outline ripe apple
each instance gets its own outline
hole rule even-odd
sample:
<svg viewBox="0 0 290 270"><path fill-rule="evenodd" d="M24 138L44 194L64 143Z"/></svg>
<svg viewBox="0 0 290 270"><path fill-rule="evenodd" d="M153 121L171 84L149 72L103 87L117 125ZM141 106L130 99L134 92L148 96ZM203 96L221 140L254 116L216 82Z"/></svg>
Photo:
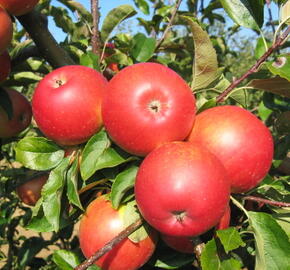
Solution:
<svg viewBox="0 0 290 270"><path fill-rule="evenodd" d="M42 188L47 181L47 180L49 176L48 174L45 174L34 178L27 182L17 187L16 190L20 200L24 202L26 204L32 206L34 206L41 196L41 192Z"/></svg>
<svg viewBox="0 0 290 270"><path fill-rule="evenodd" d="M110 63L106 66L114 72L116 73L120 71L118 67L118 64L116 63ZM106 46L106 48L114 49L115 47L114 43L107 43ZM104 57L105 59L110 56L111 56L111 53L107 52L104 53Z"/></svg>
<svg viewBox="0 0 290 270"><path fill-rule="evenodd" d="M145 156L154 149L164 143L177 140L182 140L186 138L192 128L195 116L195 98L186 82L176 73L172 70L162 65L155 63L140 63L129 66L123 69L110 80L107 90L102 109L102 113L105 127L112 140L122 148L128 152L136 155Z"/></svg>
<svg viewBox="0 0 290 270"><path fill-rule="evenodd" d="M102 127L101 106L107 83L107 81L103 75L95 70L85 66L75 65L71 65L56 69L47 75L40 81L35 90L32 101L33 115L38 126L45 136L62 145L76 145L85 142Z"/></svg>
<svg viewBox="0 0 290 270"><path fill-rule="evenodd" d="M231 213L231 209L229 205L228 205L224 214L221 219L220 219L218 224L215 226L216 230L220 230L227 229L230 225Z"/></svg>
<svg viewBox="0 0 290 270"><path fill-rule="evenodd" d="M10 44L12 39L13 31L13 27L11 19L8 13L1 7L1 2L0 5L0 47L0 54L2 54L7 48Z"/></svg>
<svg viewBox="0 0 290 270"><path fill-rule="evenodd" d="M173 249L182 253L186 253L193 254L194 252L195 246L193 241L191 237L179 237L166 235L162 234L161 237L161 238L167 245Z"/></svg>
<svg viewBox="0 0 290 270"><path fill-rule="evenodd" d="M11 15L18 16L23 15L29 12L30 11L36 6L39 1L40 0L0 0L0 6L1 6L7 10Z"/></svg>
<svg viewBox="0 0 290 270"><path fill-rule="evenodd" d="M13 89L4 89L8 95L10 99L12 104L13 114L12 119L9 119L7 114L5 110L0 106L0 138L7 138L16 136L30 125L32 116L32 112L30 103L24 95L17 91Z"/></svg>
<svg viewBox="0 0 290 270"><path fill-rule="evenodd" d="M122 206L117 210L113 209L111 202L103 195L91 202L82 218L80 222L79 233L80 246L82 251L86 257L89 257L120 233L125 227L123 217L123 210ZM95 262L95 264L102 268L102 270L132 270L137 269L147 262L155 250L156 240L156 232L152 231L147 238L137 243L133 243L129 238L125 239Z"/></svg>
<svg viewBox="0 0 290 270"><path fill-rule="evenodd" d="M146 156L141 164L137 174L135 186L135 195L137 204L142 215L146 221L163 234L174 236L196 236L205 232L216 225L225 212L229 200L230 190L229 182L226 171L221 162L210 152L206 148L187 142L172 142L163 145L156 149Z"/></svg>
<svg viewBox="0 0 290 270"><path fill-rule="evenodd" d="M204 111L197 115L193 129L189 136L188 140L206 147L219 158L224 165L228 173L229 178L231 181L231 188L233 193L246 192L258 185L261 180L265 177L270 168L273 156L273 140L270 132L263 122L258 119L255 115L244 109L237 106L224 105L212 108Z"/></svg>
<svg viewBox="0 0 290 270"><path fill-rule="evenodd" d="M11 68L11 60L8 52L7 50L0 54L0 64L1 62L0 69L0 82L4 81L8 76L10 72Z"/></svg>

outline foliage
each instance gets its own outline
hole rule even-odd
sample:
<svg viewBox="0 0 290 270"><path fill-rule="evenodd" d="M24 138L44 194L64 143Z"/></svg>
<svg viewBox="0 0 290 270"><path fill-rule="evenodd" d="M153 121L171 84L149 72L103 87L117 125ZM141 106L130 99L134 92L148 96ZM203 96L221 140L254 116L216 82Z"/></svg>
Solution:
<svg viewBox="0 0 290 270"><path fill-rule="evenodd" d="M275 39L270 29L271 24L278 30L285 25L275 21L267 22L264 13L264 1L239 0L231 1L187 1L177 13L172 27L158 48L157 44L167 27L174 7L173 1L133 0L131 4L114 7L106 16L100 28L101 47L102 55L96 56L91 47L93 20L91 13L76 1L59 1L42 0L35 9L42 14L44 19L50 18L68 36L58 45L68 53L75 63L89 66L109 74L114 73L109 68L110 63L117 63L119 69L140 62L159 62L175 70L188 82L196 96L199 111L216 105L216 97L229 86L231 81L244 73L266 50ZM115 208L135 197L133 191L135 178L141 158L128 154L113 144L104 130L94 135L86 144L78 146L67 156L64 148L43 137L33 121L31 126L16 138L1 139L0 182L0 256L2 269L72 269L85 259L80 251L75 229L79 218L88 204L97 194L111 191L110 198ZM204 270L227 269L289 269L290 231L290 209L249 202L233 195L231 227L223 231L210 231L199 237L206 244L199 259L193 254L187 255L172 251L160 241L153 257L142 269L194 269L198 262ZM289 156L290 150L289 107L290 91L290 58L288 53L289 43L285 42L282 48L274 53L263 65L227 97L226 104L236 104L248 108L263 120L272 131L275 141L275 158L270 172L258 188L251 190L249 194L277 201L290 202L289 184L290 176ZM13 87L23 93L30 99L37 82L52 70L52 65L39 53L33 41L20 24L15 24L14 37L9 52L12 58L12 71L8 79L0 87ZM50 176L42 191L42 196L35 207L31 208L21 203L15 193L15 188L33 177L39 171L50 171ZM139 22L138 33L126 32L118 26L129 18ZM0 90L0 105L11 115L11 104ZM251 42L245 40L244 27L252 29ZM105 48L108 42L113 43L116 48ZM43 256L40 252L48 251L49 256ZM286 1L274 1L280 6ZM73 19L72 12L77 14L77 20ZM106 52L109 57L101 57ZM25 230L34 231L31 235ZM98 269L93 265L90 269Z"/></svg>

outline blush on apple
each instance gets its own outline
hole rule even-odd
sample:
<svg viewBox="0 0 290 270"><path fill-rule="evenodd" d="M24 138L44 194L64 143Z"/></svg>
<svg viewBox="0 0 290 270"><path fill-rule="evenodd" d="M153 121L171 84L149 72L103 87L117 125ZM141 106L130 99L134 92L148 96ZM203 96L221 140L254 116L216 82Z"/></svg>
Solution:
<svg viewBox="0 0 290 270"><path fill-rule="evenodd" d="M11 42L13 33L13 27L12 22L9 15L8 14L1 6L1 2L0 5L0 47L0 54L1 54L7 49Z"/></svg>
<svg viewBox="0 0 290 270"><path fill-rule="evenodd" d="M221 162L210 152L205 148L189 142L173 142L162 145L147 155L141 164L136 177L135 190L136 201L139 209L145 220L153 227L162 233L171 236L197 236L207 231L216 225L224 214L226 210L229 200L230 190L229 180L225 169Z"/></svg>
<svg viewBox="0 0 290 270"><path fill-rule="evenodd" d="M123 218L123 205L117 210L113 209L111 202L103 195L91 202L82 218L80 223L79 234L80 246L82 251L86 257L89 257L115 237L126 227ZM137 243L133 243L129 238L124 239L112 249L94 263L104 270L134 270L140 268L145 263L146 263L153 253L155 249L157 238L156 232L152 230L146 238Z"/></svg>
<svg viewBox="0 0 290 270"><path fill-rule="evenodd" d="M7 50L0 54L0 64L1 62L0 69L0 82L5 81L8 76L10 72L11 68L11 60L8 52Z"/></svg>
<svg viewBox="0 0 290 270"><path fill-rule="evenodd" d="M47 75L40 81L35 90L32 101L33 115L38 126L44 135L61 145L77 145L85 142L101 128L103 123L101 115L101 107L107 83L107 81L102 74L88 67L77 65L66 66L56 69Z"/></svg>
<svg viewBox="0 0 290 270"><path fill-rule="evenodd" d="M0 0L0 6L1 6L7 10L11 15L18 16L23 15L29 12L30 11L36 6L39 1L40 0Z"/></svg>
<svg viewBox="0 0 290 270"><path fill-rule="evenodd" d="M224 105L212 108L204 111L197 115L193 129L187 140L208 148L211 152L217 156L226 168L231 184L231 188L234 193L246 192L258 185L269 171L272 162L273 154L273 140L270 132L263 122L250 112L237 106Z"/></svg>
<svg viewBox="0 0 290 270"><path fill-rule="evenodd" d="M13 115L11 119L9 119L7 114L5 110L0 106L0 138L8 138L16 136L30 125L32 116L32 111L30 103L24 95L17 91L13 89L4 89L8 95L12 104Z"/></svg>
<svg viewBox="0 0 290 270"><path fill-rule="evenodd" d="M139 63L125 68L115 75L109 82L102 109L102 113L106 130L114 142L129 153L142 156L146 155L157 147L167 142L182 140L186 138L191 130L195 116L195 99L191 90L184 80L176 73L172 70L160 64L154 63Z"/></svg>

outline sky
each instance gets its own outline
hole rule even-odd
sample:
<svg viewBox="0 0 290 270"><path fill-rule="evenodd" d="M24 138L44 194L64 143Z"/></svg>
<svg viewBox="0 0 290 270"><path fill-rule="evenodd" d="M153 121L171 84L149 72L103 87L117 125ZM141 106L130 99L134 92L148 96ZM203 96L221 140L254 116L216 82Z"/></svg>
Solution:
<svg viewBox="0 0 290 270"><path fill-rule="evenodd" d="M110 10L120 5L127 4L129 4L135 7L133 1L134 0L99 0L100 14L101 12L100 23L100 28L102 24L102 22ZM65 36L65 34L59 29L55 26L53 21L51 18L49 21L49 28L52 33L58 41L60 41L64 40ZM89 11L90 9L90 0L74 0L79 2L85 6ZM277 7L273 4L273 0L272 2L272 7L274 19L278 19L278 12ZM253 35L253 34L252 30L244 29L243 30L243 34L247 36L248 35ZM268 17L268 12L265 7L265 21L267 21ZM183 1L180 8L182 10L186 5L186 1ZM54 5L59 5L59 2L57 0L53 0L52 3ZM146 18L146 16L139 12L137 16ZM205 0L205 5L206 7L210 0ZM229 24L232 24L232 22L229 18ZM150 19L150 17L147 17L147 19Z"/></svg>

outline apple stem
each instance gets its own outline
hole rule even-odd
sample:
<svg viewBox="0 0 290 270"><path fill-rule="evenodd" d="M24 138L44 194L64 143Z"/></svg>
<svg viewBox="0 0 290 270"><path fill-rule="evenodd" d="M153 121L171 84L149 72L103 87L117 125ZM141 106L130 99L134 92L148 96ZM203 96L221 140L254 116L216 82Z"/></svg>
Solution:
<svg viewBox="0 0 290 270"><path fill-rule="evenodd" d="M100 17L99 8L99 1L97 0L91 0L91 11L93 19L92 37L91 38L92 52L100 56L101 53L100 48L100 41L99 22Z"/></svg>
<svg viewBox="0 0 290 270"><path fill-rule="evenodd" d="M238 79L234 80L217 98L216 102L218 103L223 102L233 89L237 87L240 83L250 75L253 73L257 72L258 68L262 65L261 64L265 62L270 55L282 45L287 38L290 32L290 27L289 25L282 35L278 38L276 40L272 46L266 51L250 69Z"/></svg>
<svg viewBox="0 0 290 270"><path fill-rule="evenodd" d="M165 30L164 31L162 36L158 41L155 48L156 50L159 49L159 48L163 42L168 32L172 25L178 10L182 1L183 0L177 0L174 8L172 11L170 20Z"/></svg>
<svg viewBox="0 0 290 270"><path fill-rule="evenodd" d="M120 243L120 242L126 238L135 231L142 226L143 222L143 220L139 218L136 222L130 225L122 231L115 237L112 239L100 249L95 252L94 254L79 265L73 269L76 270L85 270L97 260L101 257L108 252L113 249L113 247Z"/></svg>
<svg viewBox="0 0 290 270"><path fill-rule="evenodd" d="M246 200L258 202L271 205L279 207L290 207L290 203L275 201L262 198L254 196L245 196L241 198L244 200Z"/></svg>

